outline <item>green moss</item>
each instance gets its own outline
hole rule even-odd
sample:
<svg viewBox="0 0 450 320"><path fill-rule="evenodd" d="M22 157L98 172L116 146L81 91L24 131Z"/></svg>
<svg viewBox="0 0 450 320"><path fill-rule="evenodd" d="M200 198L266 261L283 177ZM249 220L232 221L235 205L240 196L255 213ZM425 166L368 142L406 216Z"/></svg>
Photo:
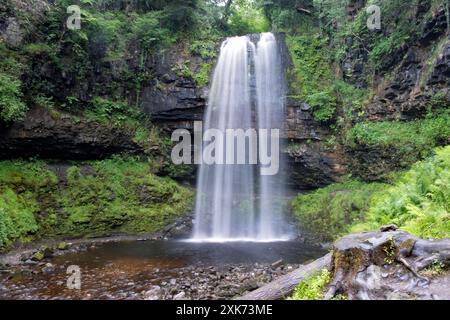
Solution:
<svg viewBox="0 0 450 320"><path fill-rule="evenodd" d="M331 280L331 274L327 269L323 269L320 273L316 273L316 274L306 279L299 284L294 291L293 296L287 300L320 300L324 298L324 293L326 286Z"/></svg>
<svg viewBox="0 0 450 320"><path fill-rule="evenodd" d="M307 194L302 194L296 197L292 202L294 213L300 228L311 236L321 241L330 241L348 232L351 225L364 220L366 214L370 206L372 197L378 192L386 188L386 184L373 183L369 184L362 182L351 180L345 182L334 184Z"/></svg>
<svg viewBox="0 0 450 320"><path fill-rule="evenodd" d="M103 234L113 232L125 232L130 233L153 232L159 230L166 225L173 222L175 218L189 211L193 194L188 190L179 186L170 179L157 177L152 174L149 164L133 158L114 158L109 160L105 160L92 163L93 174L82 174L80 168L75 166L68 170L68 188L62 192L61 205L68 217L63 226L64 234L76 236Z"/></svg>
<svg viewBox="0 0 450 320"><path fill-rule="evenodd" d="M178 217L191 211L193 202L193 194L191 190L180 186L171 179L158 177L151 173L154 169L150 163L137 158L117 156L106 160L77 163L68 169L64 184L58 184L58 179L47 167L46 163L39 161L0 161L0 250L7 249L14 241L28 241L41 238L86 237L108 235L116 233L128 233L132 234L156 232L174 221Z"/></svg>
<svg viewBox="0 0 450 320"><path fill-rule="evenodd" d="M0 251L4 249L17 240L27 241L39 230L34 216L37 208L37 203L28 198L26 195L22 196L15 193L12 189L5 187L0 187Z"/></svg>

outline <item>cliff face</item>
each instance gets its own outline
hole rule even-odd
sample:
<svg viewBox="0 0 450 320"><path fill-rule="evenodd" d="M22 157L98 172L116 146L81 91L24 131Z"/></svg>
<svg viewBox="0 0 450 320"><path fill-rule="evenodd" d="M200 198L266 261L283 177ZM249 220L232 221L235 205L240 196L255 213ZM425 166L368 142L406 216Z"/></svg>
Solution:
<svg viewBox="0 0 450 320"><path fill-rule="evenodd" d="M70 114L53 111L38 107L29 111L25 119L5 128L0 128L0 159L25 158L39 157L47 159L57 159L78 160L101 159L119 153L127 153L134 154L143 153L144 149L141 145L134 141L134 136L125 130L104 126L94 121L76 117Z"/></svg>
<svg viewBox="0 0 450 320"><path fill-rule="evenodd" d="M69 98L75 102L75 108L80 106L91 108L92 99L98 96L108 99L123 100L131 106L137 106L149 116L153 124L169 133L176 128L192 129L193 121L202 120L207 103L208 90L207 77L211 73L215 58L214 54L203 56L190 50L190 43L179 42L168 48L148 53L136 39L128 38L120 60L107 56L111 45L100 36L85 43L86 49L82 64L73 54L68 44L61 44L62 51L58 52L63 58L58 64L48 49L28 49L25 61L30 68L27 74L21 75L25 95L31 98L38 93L29 90L39 84L38 88L53 98L56 104L61 104ZM450 43L446 29L445 11L441 7L430 15L428 1L421 1L416 13L417 23L421 26L420 32L385 58L376 71L372 70L368 51L363 49L371 45L364 38L361 44L356 37L348 36L344 58L334 67L346 82L358 87L372 89L374 94L366 107L365 120L372 121L400 119L405 121L424 116L429 107L429 101L437 97L449 101ZM37 106L34 100L27 101L30 110L24 120L13 124L3 124L0 133L0 157L35 156L69 159L97 159L119 152L141 153L143 148L133 140L134 136L118 128L85 119L83 115L73 115L71 109L55 113ZM360 145L348 150L339 143L328 143L344 134L333 129L334 122L319 122L314 119L313 108L305 102L290 98L293 93L288 92L287 115L283 135L287 146L284 152L287 164L286 178L292 188L307 189L321 187L336 181L349 172L347 165L352 161L355 172L369 171L381 162L386 170L395 169L395 160L382 150ZM27 44L36 36L48 33L50 26L47 17L52 5L47 1L31 1L8 0L0 5L0 39L11 51ZM284 67L288 71L294 68L282 34L278 34L278 39ZM366 1L352 1L347 9L349 24L363 9ZM139 4L131 2L128 6L119 0L111 6L124 11L137 9ZM375 77L375 88L370 88L368 80ZM220 40L209 51L218 52ZM68 69L64 65L75 66Z"/></svg>

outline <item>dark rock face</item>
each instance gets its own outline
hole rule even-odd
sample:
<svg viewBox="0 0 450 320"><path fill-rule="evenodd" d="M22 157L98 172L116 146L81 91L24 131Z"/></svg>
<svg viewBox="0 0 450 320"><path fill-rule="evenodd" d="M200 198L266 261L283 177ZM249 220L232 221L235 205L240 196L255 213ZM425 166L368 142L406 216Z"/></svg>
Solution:
<svg viewBox="0 0 450 320"><path fill-rule="evenodd" d="M129 134L120 130L102 126L97 123L83 119L78 121L72 116L65 114L52 114L47 109L36 108L29 111L24 121L16 123L9 127L0 127L0 159L23 157L36 157L60 159L100 159L120 152L137 153L143 152L141 146L134 142Z"/></svg>
<svg viewBox="0 0 450 320"><path fill-rule="evenodd" d="M211 61L205 61L200 57L186 54L186 49L182 46L178 46L169 52L164 52L156 55L152 64L154 69L155 79L144 84L142 89L141 98L143 108L146 113L150 115L153 120L163 127L171 130L175 129L184 128L191 129L193 125L193 121L202 121L207 101L208 91L207 87L200 88L193 79L184 76L180 76L176 69L188 66L194 72L198 71L203 63L211 63Z"/></svg>
<svg viewBox="0 0 450 320"><path fill-rule="evenodd" d="M33 1L29 0L22 1L14 0L4 0L0 5L0 39L10 46L13 47L17 47L21 45L23 40L27 33L33 32L36 25L44 16L49 7L48 1L42 0L37 0ZM21 11L21 16L18 15L16 11Z"/></svg>
<svg viewBox="0 0 450 320"><path fill-rule="evenodd" d="M442 6L432 17L422 23L421 30L406 43L384 58L378 66L374 83L379 83L375 90L376 96L367 108L367 120L392 120L397 119L410 120L423 116L427 109L428 101L438 92L445 95L447 102L450 102L450 93L448 89L450 82L449 72L450 66L449 57L450 41L446 34L447 26L445 10ZM366 47L370 47L370 43L359 44L358 46L352 45L355 40L351 36L347 40L347 45L351 48L346 54L341 64L344 80L360 88L368 88L367 77L369 72L366 68L369 57ZM423 21L426 13L430 8L430 1L420 1L416 11L416 17L417 21ZM351 2L348 8L348 17L351 21L357 12L363 8L365 1L355 1ZM383 76L391 71L393 79L387 79ZM437 45L436 53L433 48Z"/></svg>
<svg viewBox="0 0 450 320"><path fill-rule="evenodd" d="M282 171L289 187L293 189L307 190L325 186L338 181L340 177L346 173L345 157L342 152L338 150L330 151L323 151L319 141L314 143L303 143L297 144L293 147L288 147L284 155L286 160L286 169Z"/></svg>
<svg viewBox="0 0 450 320"><path fill-rule="evenodd" d="M450 102L450 39L445 36L446 26L445 10L441 9L430 21L425 22L421 33L409 43L392 55L392 62L385 62L387 69L395 70L393 79L380 85L377 94L367 109L367 120L391 120L395 119L412 120L422 116L427 112L430 100L437 94L441 94L448 103ZM432 46L437 44L437 52L433 52Z"/></svg>

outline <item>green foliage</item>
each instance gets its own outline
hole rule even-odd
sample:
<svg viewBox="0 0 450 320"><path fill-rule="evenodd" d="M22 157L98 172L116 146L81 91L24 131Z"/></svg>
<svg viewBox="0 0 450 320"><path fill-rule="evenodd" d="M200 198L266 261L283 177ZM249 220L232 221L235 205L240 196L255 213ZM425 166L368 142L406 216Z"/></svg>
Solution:
<svg viewBox="0 0 450 320"><path fill-rule="evenodd" d="M38 199L40 195L53 187L56 183L56 177L50 172L46 168L44 163L40 162L10 161L2 161L0 167L0 251L5 249L15 241L19 240L24 241L32 240L39 228L36 218L39 211Z"/></svg>
<svg viewBox="0 0 450 320"><path fill-rule="evenodd" d="M134 131L139 130L142 135L148 120L144 113L138 108L130 105L124 101L113 101L99 97L95 97L90 104L91 108L87 109L84 114L87 118L108 126L119 128L128 129Z"/></svg>
<svg viewBox="0 0 450 320"><path fill-rule="evenodd" d="M334 78L330 67L330 63L326 49L326 39L318 35L312 36L291 36L287 37L287 43L291 53L295 66L292 77L294 78L290 83L296 86L290 89L298 94L294 98L302 99L312 106L314 118L318 121L326 122L332 119L335 114L337 101L332 87L334 82Z"/></svg>
<svg viewBox="0 0 450 320"><path fill-rule="evenodd" d="M388 33L384 32L376 35L369 57L372 62L377 66L381 64L384 58L388 55L393 53L405 44L419 29L420 25L416 22L415 11L419 0L415 0L406 2L401 0L385 1L372 0L367 4L375 4L380 6L384 24L383 29L387 31L392 27L396 29ZM367 15L364 11L360 14L367 20Z"/></svg>
<svg viewBox="0 0 450 320"><path fill-rule="evenodd" d="M210 40L211 39L207 39L205 40L194 40L190 45L190 50L192 54L200 56L203 60L213 59L217 57L217 45L216 41Z"/></svg>
<svg viewBox="0 0 450 320"><path fill-rule="evenodd" d="M395 151L398 156L405 160L406 164L410 164L430 154L433 148L436 146L447 143L450 132L450 116L447 112L435 117L432 116L427 118L409 122L364 122L356 124L347 134L346 143L351 149L357 146L362 146L386 148L390 148Z"/></svg>
<svg viewBox="0 0 450 320"><path fill-rule="evenodd" d="M26 241L43 238L77 237L107 235L115 233L146 233L160 230L179 216L187 213L192 209L193 195L190 190L180 186L170 179L157 177L152 173L154 169L151 163L131 157L116 157L101 161L84 162L71 166L67 171L67 177L62 177L64 184L60 185L57 178L43 161L0 161L0 250L8 249L14 241Z"/></svg>
<svg viewBox="0 0 450 320"><path fill-rule="evenodd" d="M0 119L6 122L18 120L24 117L27 108L22 99L22 93L20 88L21 84L19 80L12 77L6 74L0 73Z"/></svg>
<svg viewBox="0 0 450 320"><path fill-rule="evenodd" d="M359 120L360 118L364 116L365 104L369 97L370 90L366 89L357 88L351 84L345 82L341 80L334 81L334 91L337 97L338 105L341 106L341 115L337 118L337 123L340 129L346 129L352 126L354 122Z"/></svg>
<svg viewBox="0 0 450 320"><path fill-rule="evenodd" d="M331 280L331 273L326 269L322 269L321 273L317 273L301 282L295 289L292 297L287 300L320 300L324 298L324 293L326 286Z"/></svg>
<svg viewBox="0 0 450 320"><path fill-rule="evenodd" d="M393 223L416 236L424 238L450 238L450 146L436 150L436 155L425 161L417 163L392 186L383 192L376 195L373 200L373 204L368 212L366 222L354 227L354 231L374 229L382 225Z"/></svg>
<svg viewBox="0 0 450 320"><path fill-rule="evenodd" d="M183 64L179 64L172 69L177 73L178 76L188 78L194 80L198 87L202 87L206 86L209 82L211 70L213 66L212 62L205 62L196 68L199 70L193 71L190 65L192 63L187 59Z"/></svg>
<svg viewBox="0 0 450 320"><path fill-rule="evenodd" d="M273 0L271 1L264 1L264 11L268 19L271 23L273 31L277 31L286 32L293 35L318 30L317 18L315 16L303 14L297 11L296 7L301 5L298 0ZM306 4L305 7L309 7Z"/></svg>
<svg viewBox="0 0 450 320"><path fill-rule="evenodd" d="M270 30L270 26L261 6L260 2L256 0L234 0L227 26L229 35L243 35L253 33L258 33L265 32Z"/></svg>
<svg viewBox="0 0 450 320"><path fill-rule="evenodd" d="M133 14L132 18L133 20L131 31L134 36L139 42L142 49L151 52L156 52L156 50L166 48L172 44L176 39L175 35L165 28L162 28L160 19L162 12L155 11L142 14Z"/></svg>
<svg viewBox="0 0 450 320"><path fill-rule="evenodd" d="M174 182L167 178L158 178L152 174L149 165L134 158L123 159L115 156L115 158L92 163L93 174L82 174L80 167L75 166L70 168L68 172L68 189L62 192L61 203L68 216L63 228L65 234L75 236L105 234L112 232L126 232L131 233L154 232L173 222L174 218L189 211L191 203L192 194L187 190L180 187Z"/></svg>
<svg viewBox="0 0 450 320"><path fill-rule="evenodd" d="M34 216L35 205L31 203L27 203L26 199L18 195L12 190L6 187L0 187L0 251L8 247L12 243L18 239L25 240L29 239L29 236L35 233L38 229Z"/></svg>
<svg viewBox="0 0 450 320"><path fill-rule="evenodd" d="M327 121L333 118L335 114L336 110L336 99L334 95L328 91L322 91L311 94L306 97L306 101L313 109L314 118L318 121L323 122Z"/></svg>
<svg viewBox="0 0 450 320"><path fill-rule="evenodd" d="M445 273L446 267L446 266L443 262L436 260L430 265L430 266L421 271L421 274L426 277L430 278L437 277Z"/></svg>
<svg viewBox="0 0 450 320"><path fill-rule="evenodd" d="M300 195L295 198L292 203L294 214L297 219L300 228L311 236L321 241L330 241L348 232L350 226L363 220L370 205L372 197L378 192L386 188L386 184L373 183L369 184L362 182L351 180L341 183L337 183L310 193Z"/></svg>

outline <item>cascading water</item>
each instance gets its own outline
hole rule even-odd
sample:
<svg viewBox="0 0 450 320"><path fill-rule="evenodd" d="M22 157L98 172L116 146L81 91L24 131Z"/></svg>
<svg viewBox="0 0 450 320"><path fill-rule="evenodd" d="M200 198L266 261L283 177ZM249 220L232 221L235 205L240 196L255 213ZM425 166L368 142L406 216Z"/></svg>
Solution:
<svg viewBox="0 0 450 320"><path fill-rule="evenodd" d="M228 38L222 45L219 58L214 72L204 124L204 130L217 129L224 133L228 129L281 129L285 114L284 107L284 78L278 46L275 36L271 33L263 33L255 46L248 36ZM276 206L278 196L282 196L284 189L276 176L260 176L259 167L249 162L250 155L247 155L245 164L201 164L199 174L196 205L196 214L194 232L194 241L273 241L287 238L284 232L281 206ZM237 151L236 147L232 149L227 145L224 151L224 157L230 154L235 155Z"/></svg>
<svg viewBox="0 0 450 320"><path fill-rule="evenodd" d="M256 99L258 122L258 129L281 129L285 118L285 103L284 99L285 93L284 77L281 60L277 43L275 36L271 33L263 33L257 45L257 50L255 60L256 92ZM277 176L261 175L259 179L260 194L259 209L260 216L259 221L259 233L257 237L267 239L279 238L283 232L282 228L284 225L282 220L283 214L279 199L284 195L284 187L280 180Z"/></svg>

